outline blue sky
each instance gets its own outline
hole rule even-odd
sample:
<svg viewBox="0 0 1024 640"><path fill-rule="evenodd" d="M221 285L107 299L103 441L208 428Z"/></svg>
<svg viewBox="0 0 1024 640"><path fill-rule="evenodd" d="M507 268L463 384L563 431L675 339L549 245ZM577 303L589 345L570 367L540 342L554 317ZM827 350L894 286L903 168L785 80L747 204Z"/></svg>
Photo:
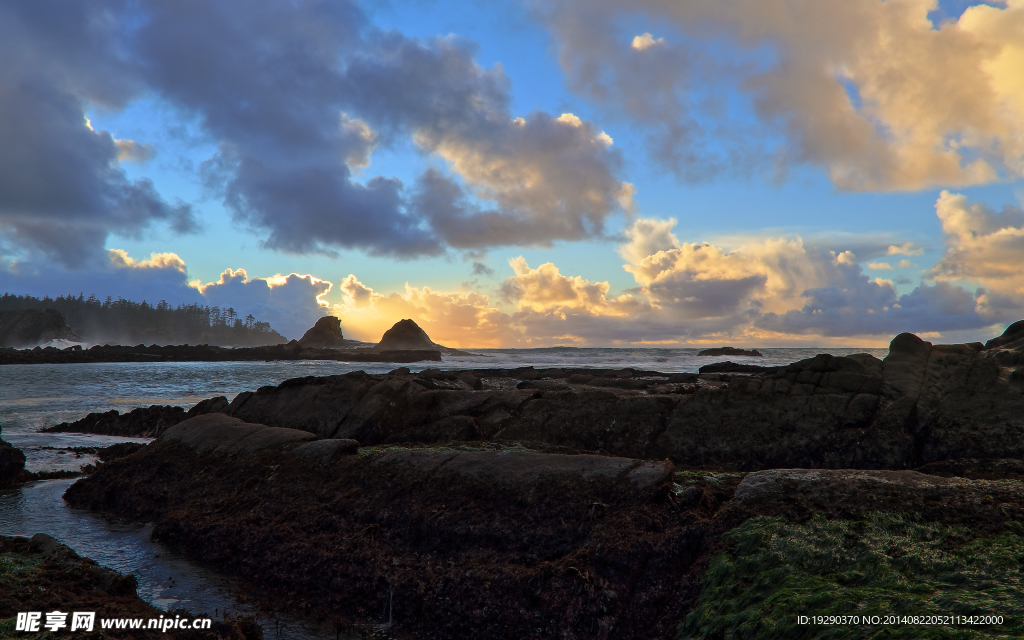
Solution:
<svg viewBox="0 0 1024 640"><path fill-rule="evenodd" d="M633 344L880 345L904 329L941 341L983 340L1023 315L1024 123L1024 29L1024 4L861 0L834 7L803 0L667 3L657 0L450 2L184 2L175 6L103 0L85 16L72 3L49 1L0 9L0 54L22 63L0 74L0 88L13 98L0 114L0 243L7 291L51 295L84 289L102 296L232 305L271 319L287 337L296 337L324 312L340 316L345 334L372 341L398 318L413 317L437 340L459 346L629 345Z"/></svg>

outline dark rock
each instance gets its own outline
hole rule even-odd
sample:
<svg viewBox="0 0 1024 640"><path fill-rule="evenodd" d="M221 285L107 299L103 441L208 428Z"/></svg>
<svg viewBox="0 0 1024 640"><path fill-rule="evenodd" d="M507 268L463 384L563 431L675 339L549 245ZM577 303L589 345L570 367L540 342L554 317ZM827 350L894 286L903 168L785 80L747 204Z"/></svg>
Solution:
<svg viewBox="0 0 1024 640"><path fill-rule="evenodd" d="M27 480L29 475L25 468L26 457L22 451L4 440L0 440L0 487L7 487Z"/></svg>
<svg viewBox="0 0 1024 640"><path fill-rule="evenodd" d="M388 635L413 638L550 638L548 621L556 621L565 638L595 638L595 625L616 630L612 637L622 640L673 638L688 607L677 595L697 590L694 572L709 550L707 526L668 500L672 464L603 456L545 454L522 451L397 449L337 457L325 468L290 454L198 458L179 447L150 447L144 460L123 460L105 466L67 491L67 503L127 518L154 521L153 537L241 579L251 603L302 612L311 618L375 619L393 593L395 619ZM587 614L565 617L574 606ZM373 568L387 569L386 581Z"/></svg>
<svg viewBox="0 0 1024 640"><path fill-rule="evenodd" d="M531 366L517 369L511 372L514 377L517 377L522 380L535 380L540 379L542 373Z"/></svg>
<svg viewBox="0 0 1024 640"><path fill-rule="evenodd" d="M998 348L1014 348L1018 346L1024 345L1024 320L1019 320L1009 325L1001 335L986 342L984 348L989 349Z"/></svg>
<svg viewBox="0 0 1024 640"><path fill-rule="evenodd" d="M0 311L0 347L13 347L18 348L35 346L56 339L75 340L79 339L67 324L65 318L57 309L19 309L15 310Z"/></svg>
<svg viewBox="0 0 1024 640"><path fill-rule="evenodd" d="M778 367L768 367L757 365L742 364L729 361L706 364L699 368L699 373L703 374L710 373L769 373L778 369Z"/></svg>
<svg viewBox="0 0 1024 640"><path fill-rule="evenodd" d="M317 320L313 327L306 331L297 344L304 348L329 349L349 349L368 345L359 341L347 340L343 337L340 325L341 321L338 317L328 315Z"/></svg>
<svg viewBox="0 0 1024 640"><path fill-rule="evenodd" d="M559 380L539 380L523 380L516 385L516 389L526 389L549 390L558 391L571 389L566 382Z"/></svg>
<svg viewBox="0 0 1024 640"><path fill-rule="evenodd" d="M424 350L376 350L369 348L348 348L344 349L304 347L294 340L287 344L256 347L234 348L213 347L206 345L191 346L187 345L143 346L98 345L86 350L70 348L61 350L52 348L18 349L0 348L0 364L23 364L107 362L196 362L329 360L353 362L416 362L426 360L440 361L440 352L435 348ZM351 341L351 346L362 344ZM447 352L463 354L453 350Z"/></svg>
<svg viewBox="0 0 1024 640"><path fill-rule="evenodd" d="M747 474L737 488L733 498L735 506L767 514L784 514L792 512L793 508L827 514L831 517L858 518L875 511L890 511L915 514L925 520L968 524L975 526L1018 519L1024 514L1024 483L947 478L910 471L837 469L833 470L777 469Z"/></svg>
<svg viewBox="0 0 1024 640"><path fill-rule="evenodd" d="M40 532L33 535L28 544L29 551L33 553L48 554L57 549L65 546L53 537L45 533Z"/></svg>
<svg viewBox="0 0 1024 640"><path fill-rule="evenodd" d="M228 455L253 453L260 450L287 444L305 442L316 439L314 435L305 431L247 423L227 415L215 413L191 418L168 429L161 435L161 440L180 442L201 454L210 453Z"/></svg>
<svg viewBox="0 0 1024 640"><path fill-rule="evenodd" d="M204 415L210 413L225 413L229 407L230 403L225 396L219 396L201 401L192 407L186 414L186 418L191 418L200 415Z"/></svg>
<svg viewBox="0 0 1024 640"><path fill-rule="evenodd" d="M618 370L611 370L605 371L601 373L601 377L606 378L618 378L622 379L629 378L633 377L634 373L633 369L622 369Z"/></svg>
<svg viewBox="0 0 1024 640"><path fill-rule="evenodd" d="M115 444L102 448L97 451L97 455L104 463L131 455L145 448L147 444L129 442Z"/></svg>
<svg viewBox="0 0 1024 640"><path fill-rule="evenodd" d="M181 407L166 405L153 405L149 407L138 408L122 415L116 410L100 413L90 413L86 417L72 423L64 423L41 430L48 433L86 433L127 437L157 437L166 429L186 419L186 412Z"/></svg>
<svg viewBox="0 0 1024 640"><path fill-rule="evenodd" d="M646 389L651 384L649 381L616 377L603 377L591 380L588 384L595 387L612 388L638 390Z"/></svg>
<svg viewBox="0 0 1024 640"><path fill-rule="evenodd" d="M725 356L736 356L759 357L763 357L763 354L756 350L746 350L727 346L716 348L706 349L699 352L697 356L712 356L716 357Z"/></svg>
<svg viewBox="0 0 1024 640"><path fill-rule="evenodd" d="M295 456L307 462L327 466L341 456L358 453L359 445L358 441L347 439L323 439L309 442L299 445L291 451L291 455Z"/></svg>
<svg viewBox="0 0 1024 640"><path fill-rule="evenodd" d="M946 460L931 462L920 467L915 470L921 473L950 477L958 477L974 479L999 480L1008 479L1024 479L1024 460L1013 458L1004 458L982 459L965 458L956 460Z"/></svg>
<svg viewBox="0 0 1024 640"><path fill-rule="evenodd" d="M420 328L412 319L402 319L385 332L380 341L372 350L377 352L390 351L436 351L448 355L470 356L474 354L443 346L433 342L422 328Z"/></svg>
<svg viewBox="0 0 1024 640"><path fill-rule="evenodd" d="M531 367L507 370L447 371L428 369L415 376L401 372L372 376L361 372L322 378L300 378L240 395L224 410L224 399L209 405L250 423L307 431L323 438L352 438L366 445L457 440L527 442L634 457L669 459L688 466L746 470L773 468L849 468L910 469L942 460L1024 458L1024 374L998 364L1003 349L985 350L980 344L932 345L911 334L897 335L884 362L864 353L842 358L824 354L778 368L740 376L711 373L657 376L653 372L581 370L539 371ZM543 373L568 377L545 379Z"/></svg>
<svg viewBox="0 0 1024 640"><path fill-rule="evenodd" d="M457 375L457 379L464 383L472 390L483 390L483 384L481 379L473 374L468 372L462 372Z"/></svg>

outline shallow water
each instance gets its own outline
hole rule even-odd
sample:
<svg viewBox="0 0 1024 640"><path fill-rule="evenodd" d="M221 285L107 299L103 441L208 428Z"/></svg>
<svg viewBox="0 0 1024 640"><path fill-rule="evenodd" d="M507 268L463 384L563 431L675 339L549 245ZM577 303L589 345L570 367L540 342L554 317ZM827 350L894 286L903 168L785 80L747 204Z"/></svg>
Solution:
<svg viewBox="0 0 1024 640"><path fill-rule="evenodd" d="M70 508L61 496L76 479L61 479L30 483L15 489L0 491L0 534L29 537L38 532L45 532L72 548L79 555L90 558L99 564L136 577L140 597L162 609L184 608L197 616L221 617L225 611L232 615L256 615L263 627L267 639L336 639L334 632L293 617L263 615L235 598L236 583L150 540L151 525L113 522L91 512Z"/></svg>
<svg viewBox="0 0 1024 640"><path fill-rule="evenodd" d="M431 362L402 365L390 363L353 363L329 361L185 363L103 363L52 365L0 365L0 426L3 438L25 452L29 470L76 469L96 461L94 455L71 452L69 447L101 447L124 441L144 442L148 439L78 434L42 434L40 428L84 417L88 413L116 409L123 413L140 406L171 404L188 408L200 400L220 395L232 398L239 393L302 376L339 374L357 370L380 374L405 365L415 372L431 366L450 369L535 367L540 368L630 368L692 373L705 364L726 360L763 365L786 364L824 352L840 356L864 351L883 358L886 349L762 349L763 358L699 357L697 349L586 349L558 347L546 349L473 350L482 357L445 357L443 363ZM30 536L38 532L48 533L86 557L139 579L139 596L163 608L183 607L198 615L224 612L256 613L233 597L235 583L149 540L150 526L115 523L93 513L69 508L61 497L73 479L33 482L17 489L0 492L0 534ZM297 618L261 618L267 638L335 638L334 631L319 629Z"/></svg>

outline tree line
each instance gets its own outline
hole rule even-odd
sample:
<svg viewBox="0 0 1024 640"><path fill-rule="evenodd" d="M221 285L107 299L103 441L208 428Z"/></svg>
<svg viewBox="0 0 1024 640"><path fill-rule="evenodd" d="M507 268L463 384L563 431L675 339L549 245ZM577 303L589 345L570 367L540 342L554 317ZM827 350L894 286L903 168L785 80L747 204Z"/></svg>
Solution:
<svg viewBox="0 0 1024 640"><path fill-rule="evenodd" d="M56 309L62 313L71 329L87 342L130 344L206 344L224 346L255 346L282 343L288 341L266 322L259 321L251 313L242 318L234 309L194 304L173 306L163 300L156 304L107 297L102 301L93 294L86 298L83 294L40 298L4 293L0 298L0 311L22 309Z"/></svg>

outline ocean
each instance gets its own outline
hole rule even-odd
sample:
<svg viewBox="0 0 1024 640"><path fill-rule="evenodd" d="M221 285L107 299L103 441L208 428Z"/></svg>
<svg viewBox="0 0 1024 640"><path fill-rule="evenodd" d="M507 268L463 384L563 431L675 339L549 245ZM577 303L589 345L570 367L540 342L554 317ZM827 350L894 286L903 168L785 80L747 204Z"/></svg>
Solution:
<svg viewBox="0 0 1024 640"><path fill-rule="evenodd" d="M554 347L538 349L491 349L473 350L479 357L445 357L441 363L429 362L400 365L392 363L354 363L331 361L151 363L98 363L51 365L0 365L0 431L4 439L25 451L30 470L77 468L94 460L86 454L73 455L56 450L76 446L103 446L126 439L106 436L36 433L42 428L84 417L89 413L115 409L123 413L142 406L157 404L177 405L187 408L204 399L223 394L230 399L239 393L297 377L335 375L357 370L381 374L403 365L414 371L429 367L450 369L538 367L542 368L628 368L673 372L696 372L702 365L726 360L768 366L787 364L822 353L841 355L868 352L882 359L887 349L761 349L762 357L698 357L699 349Z"/></svg>

